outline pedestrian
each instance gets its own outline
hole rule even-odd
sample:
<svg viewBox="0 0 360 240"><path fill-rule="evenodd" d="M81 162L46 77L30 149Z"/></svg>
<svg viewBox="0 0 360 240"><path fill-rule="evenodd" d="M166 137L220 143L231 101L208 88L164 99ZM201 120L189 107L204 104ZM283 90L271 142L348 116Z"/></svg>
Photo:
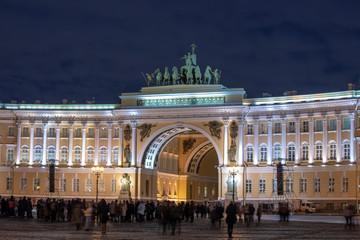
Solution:
<svg viewBox="0 0 360 240"><path fill-rule="evenodd" d="M346 206L344 210L344 216L346 220L346 223L345 228L349 227L350 228L354 227L354 225L352 221L352 218L354 214L354 207L351 205L347 206Z"/></svg>
<svg viewBox="0 0 360 240"><path fill-rule="evenodd" d="M104 199L101 199L101 200L98 206L98 215L100 219L101 226L102 232L102 234L105 234L106 232L106 224L108 220L109 207L108 206Z"/></svg>
<svg viewBox="0 0 360 240"><path fill-rule="evenodd" d="M169 217L170 219L169 212L169 206L167 201L164 201L161 208L161 222L163 226L163 234L164 236L167 228L167 224L169 223Z"/></svg>
<svg viewBox="0 0 360 240"><path fill-rule="evenodd" d="M222 218L224 217L224 208L221 203L218 203L215 210L216 212L216 218L219 222L219 227L221 227Z"/></svg>
<svg viewBox="0 0 360 240"><path fill-rule="evenodd" d="M229 238L233 238L232 233L233 235L233 229L234 225L236 222L237 221L236 210L237 209L235 204L231 201L227 208L226 209L226 215L227 213L226 222L228 225L228 236Z"/></svg>
<svg viewBox="0 0 360 240"><path fill-rule="evenodd" d="M92 220L93 210L92 205L89 201L89 203L87 203L87 207L86 210L83 210L86 221L85 224L85 231L90 231L92 228Z"/></svg>
<svg viewBox="0 0 360 240"><path fill-rule="evenodd" d="M72 205L72 216L73 222L74 222L76 226L76 230L80 230L81 226L81 217L82 209L81 204L82 206L80 199L75 199Z"/></svg>
<svg viewBox="0 0 360 240"><path fill-rule="evenodd" d="M257 213L256 214L258 218L258 222L257 225L259 225L261 220L262 212L262 208L260 204L257 209Z"/></svg>

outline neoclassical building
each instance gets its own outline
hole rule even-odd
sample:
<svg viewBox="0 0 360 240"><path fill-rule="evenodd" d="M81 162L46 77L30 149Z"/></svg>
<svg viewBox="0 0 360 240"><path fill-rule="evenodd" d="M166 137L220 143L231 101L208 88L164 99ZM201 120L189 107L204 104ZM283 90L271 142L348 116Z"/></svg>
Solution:
<svg viewBox="0 0 360 240"><path fill-rule="evenodd" d="M337 210L350 203L355 204L359 193L359 178L357 168L359 149L360 124L358 116L359 94L358 90L302 95L289 94L277 97L247 98L243 88L228 88L216 82L198 82L194 81L156 84L144 87L138 93L124 93L120 96L121 104L33 104L17 103L1 104L0 117L0 195L29 196L36 199L54 195L68 199L76 197L95 199L96 177L90 168L101 165L104 169L99 178L99 194L102 199L120 199L124 174L130 176L129 198L145 200L206 201L231 199L233 195L236 200L270 205L285 197L297 206L302 199L315 203L319 210ZM277 196L276 165L279 161L285 165L284 196ZM49 163L55 163L55 193L49 193Z"/></svg>

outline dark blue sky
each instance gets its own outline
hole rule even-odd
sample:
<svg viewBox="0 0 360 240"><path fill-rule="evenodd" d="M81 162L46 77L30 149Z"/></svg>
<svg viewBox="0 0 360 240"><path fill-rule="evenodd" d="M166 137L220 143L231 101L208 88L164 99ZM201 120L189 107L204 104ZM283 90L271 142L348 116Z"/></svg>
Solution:
<svg viewBox="0 0 360 240"><path fill-rule="evenodd" d="M296 90L300 93L313 93L346 90L348 82L358 83L360 68L360 1L325 0L321 1L259 1L255 0L247 1L169 1L134 1L95 1L85 0L67 1L43 0L39 1L17 0L1 0L0 5L0 101L7 102L14 100L30 102L39 99L43 102L59 102L64 98L81 102L95 98L98 103L114 103L119 101L118 96L123 92L138 91L145 83L140 72L153 72L155 68L162 68L183 65L182 56L189 51L191 43L196 43L198 62L204 72L206 64L222 70L221 83L230 88L243 87L247 92L249 97L260 97L263 91L278 95L288 90Z"/></svg>

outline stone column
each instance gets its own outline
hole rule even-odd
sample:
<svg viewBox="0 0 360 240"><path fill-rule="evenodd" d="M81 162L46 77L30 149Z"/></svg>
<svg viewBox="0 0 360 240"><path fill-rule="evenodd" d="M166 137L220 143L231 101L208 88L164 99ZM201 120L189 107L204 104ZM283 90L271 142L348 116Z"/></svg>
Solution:
<svg viewBox="0 0 360 240"><path fill-rule="evenodd" d="M43 143L42 160L42 165L46 165L47 161L46 162L47 154L47 127L48 123L44 123L42 124L43 128Z"/></svg>
<svg viewBox="0 0 360 240"><path fill-rule="evenodd" d="M30 138L29 155L29 165L33 165L34 155L34 137L35 123L31 122L30 125Z"/></svg>
<svg viewBox="0 0 360 240"><path fill-rule="evenodd" d="M253 161L254 165L258 165L259 159L259 119L253 119L254 127L254 146L253 157L254 157Z"/></svg>
<svg viewBox="0 0 360 240"><path fill-rule="evenodd" d="M81 161L81 166L85 166L86 164L86 136L87 126L87 122L82 122L81 126L82 130L82 144Z"/></svg>
<svg viewBox="0 0 360 240"><path fill-rule="evenodd" d="M21 131L22 123L20 122L16 122L17 132L17 143L16 147L17 145L16 152L16 165L19 165L20 164L21 148Z"/></svg>
<svg viewBox="0 0 360 240"><path fill-rule="evenodd" d="M267 165L271 165L272 163L272 157L273 149L272 144L273 146L272 137L272 119L268 119L267 121L268 127L268 140L267 157Z"/></svg>
<svg viewBox="0 0 360 240"><path fill-rule="evenodd" d="M242 118L240 118L237 120L238 124L238 157L237 164L241 166L243 165L244 159L244 119Z"/></svg>
<svg viewBox="0 0 360 240"><path fill-rule="evenodd" d="M337 147L336 158L337 158L336 162L341 162L342 154L342 147L341 130L341 114L336 114L337 125L336 126L336 135Z"/></svg>
<svg viewBox="0 0 360 240"><path fill-rule="evenodd" d="M69 144L68 155L69 153L68 162L68 166L72 166L73 165L72 161L73 157L73 130L74 132L73 126L74 128L74 124L75 123L71 122L69 124L69 138L68 140Z"/></svg>
<svg viewBox="0 0 360 240"><path fill-rule="evenodd" d="M355 113L351 113L350 116L350 162L354 162L355 160L355 144L354 140L355 136Z"/></svg>
<svg viewBox="0 0 360 240"><path fill-rule="evenodd" d="M111 160L112 158L112 130L113 124L111 123L107 123L108 133L108 141L107 154L108 152L107 157L107 162L106 166L111 166L112 164Z"/></svg>
<svg viewBox="0 0 360 240"><path fill-rule="evenodd" d="M119 151L118 166L123 166L123 129L124 123L122 122L120 122L118 123L119 127Z"/></svg>
<svg viewBox="0 0 360 240"><path fill-rule="evenodd" d="M61 123L58 123L58 121L55 125L56 131L56 136L55 157L55 164L58 165L60 161L60 153L59 155L60 151L60 129Z"/></svg>
<svg viewBox="0 0 360 240"><path fill-rule="evenodd" d="M100 124L99 122L95 122L95 141L94 158L94 165L97 166L99 165L99 132Z"/></svg>
<svg viewBox="0 0 360 240"><path fill-rule="evenodd" d="M136 159L137 143L137 123L136 121L132 121L131 123L132 127L132 135L131 152L131 167L136 167Z"/></svg>
<svg viewBox="0 0 360 240"><path fill-rule="evenodd" d="M282 118L281 120L282 128L282 140L281 153L281 157L282 159L286 159L286 148L287 150L286 137L287 136L286 127L287 122L286 118Z"/></svg>
<svg viewBox="0 0 360 240"><path fill-rule="evenodd" d="M323 124L323 148L322 155L323 159L322 162L325 163L327 162L328 156L328 152L327 135L327 116L325 115L322 116Z"/></svg>
<svg viewBox="0 0 360 240"><path fill-rule="evenodd" d="M229 120L227 118L223 118L224 130L223 137L224 141L223 150L223 165L226 166L229 164L228 161L228 148L229 150L228 143L228 136L229 132L228 127Z"/></svg>
<svg viewBox="0 0 360 240"><path fill-rule="evenodd" d="M300 152L301 148L300 139L300 117L296 117L295 120L295 130L296 134L295 139L295 164L299 164L300 162Z"/></svg>
<svg viewBox="0 0 360 240"><path fill-rule="evenodd" d="M314 160L314 117L312 116L308 116L309 124L309 163L312 164L313 164Z"/></svg>

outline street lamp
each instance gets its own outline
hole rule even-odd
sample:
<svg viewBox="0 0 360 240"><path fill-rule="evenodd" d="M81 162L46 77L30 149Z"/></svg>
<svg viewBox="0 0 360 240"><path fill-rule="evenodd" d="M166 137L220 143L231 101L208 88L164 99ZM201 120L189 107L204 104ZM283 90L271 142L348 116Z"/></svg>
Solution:
<svg viewBox="0 0 360 240"><path fill-rule="evenodd" d="M92 171L96 176L97 177L96 182L96 203L98 203L98 181L100 174L105 170L103 169L105 168L101 167L96 166L98 167L94 167L93 166Z"/></svg>
<svg viewBox="0 0 360 240"><path fill-rule="evenodd" d="M247 205L246 204L246 170L248 166L246 162L244 160L243 163L243 169L244 167L243 174L243 206Z"/></svg>
<svg viewBox="0 0 360 240"><path fill-rule="evenodd" d="M238 171L237 165L235 161L230 161L232 166L229 172L230 175L232 175L232 200L234 203L235 199L235 177Z"/></svg>

